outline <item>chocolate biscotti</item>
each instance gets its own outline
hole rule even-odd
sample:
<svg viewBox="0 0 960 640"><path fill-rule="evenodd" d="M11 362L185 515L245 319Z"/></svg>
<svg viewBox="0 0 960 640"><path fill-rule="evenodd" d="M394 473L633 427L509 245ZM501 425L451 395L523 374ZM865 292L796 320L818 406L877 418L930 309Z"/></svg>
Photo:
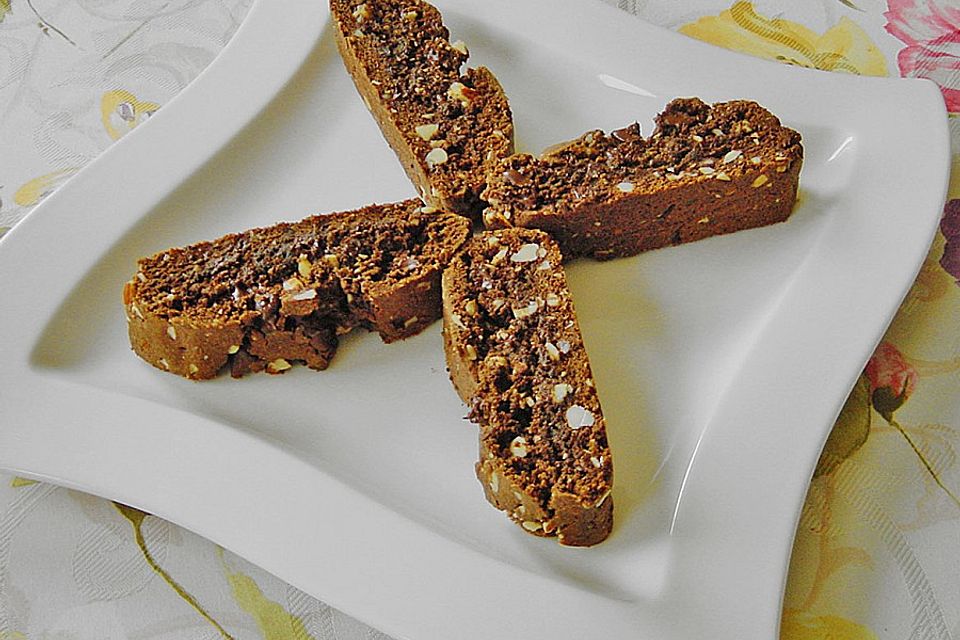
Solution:
<svg viewBox="0 0 960 640"><path fill-rule="evenodd" d="M296 361L318 370L326 368L337 347L337 335L358 326L378 331L386 343L415 334L440 316L440 273L470 235L469 222L460 216L438 212L415 199L398 203L368 206L356 211L314 216L292 223L282 223L163 252L139 261L139 270L122 291L132 349L153 366L193 379L211 378L228 362L235 378L252 371L283 372Z"/></svg>
<svg viewBox="0 0 960 640"><path fill-rule="evenodd" d="M488 227L514 226L538 228L549 232L560 244L565 257L586 256L603 259L633 255L643 251L782 221L789 216L795 203L803 153L800 136L755 102L734 101L709 105L695 98L673 100L657 118L656 130L645 139L636 124L609 133L594 130L537 158L525 153L502 160L490 175L488 188L481 195L490 205L483 214Z"/></svg>
<svg viewBox="0 0 960 640"><path fill-rule="evenodd" d="M463 42L449 42L449 34L436 7L420 0L329 0L337 44L348 71L364 101L425 202L440 209L478 218L482 207L479 196L485 185L485 175L493 164L513 152L513 128L511 112L503 90L491 72L483 67L461 70L469 55Z"/></svg>
<svg viewBox="0 0 960 640"><path fill-rule="evenodd" d="M556 244L542 231L519 228L485 232L473 239L443 272L443 332L446 357L452 381L460 397L471 407L470 418L480 426L480 453L476 471L488 500L529 532L540 536L556 535L561 545L588 546L604 541L612 527L613 501L611 495L613 468L602 412Z"/></svg>

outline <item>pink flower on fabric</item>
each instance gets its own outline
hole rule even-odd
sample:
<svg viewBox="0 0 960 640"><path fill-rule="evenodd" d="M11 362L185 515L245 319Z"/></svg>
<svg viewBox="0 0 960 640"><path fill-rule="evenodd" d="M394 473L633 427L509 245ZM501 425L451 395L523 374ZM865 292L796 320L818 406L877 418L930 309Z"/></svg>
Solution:
<svg viewBox="0 0 960 640"><path fill-rule="evenodd" d="M939 85L948 111L953 112L960 112L960 42L953 42L950 47L942 50L920 45L907 46L898 53L898 64L902 77L908 77L927 78Z"/></svg>
<svg viewBox="0 0 960 640"><path fill-rule="evenodd" d="M872 404L877 411L889 421L894 411L904 404L916 387L917 371L907 363L901 352L891 343L885 341L880 343L867 364L864 372L869 381Z"/></svg>
<svg viewBox="0 0 960 640"><path fill-rule="evenodd" d="M952 0L888 0L888 11L883 14L888 20L887 31L908 45L914 45L937 40L949 34L957 34L960 29L960 6Z"/></svg>
<svg viewBox="0 0 960 640"><path fill-rule="evenodd" d="M949 112L960 112L960 7L952 0L888 0L888 11L884 14L887 19L886 30L908 45L898 53L898 65L902 76L925 78L932 80L940 86Z"/></svg>
<svg viewBox="0 0 960 640"><path fill-rule="evenodd" d="M953 199L946 204L940 225L940 229L946 241L940 263L942 268L956 279L958 285L960 285L960 199Z"/></svg>

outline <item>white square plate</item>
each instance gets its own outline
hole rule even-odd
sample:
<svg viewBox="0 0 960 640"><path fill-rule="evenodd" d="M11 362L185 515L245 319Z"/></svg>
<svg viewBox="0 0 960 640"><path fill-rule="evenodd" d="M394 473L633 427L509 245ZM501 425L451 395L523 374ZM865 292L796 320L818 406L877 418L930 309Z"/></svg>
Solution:
<svg viewBox="0 0 960 640"><path fill-rule="evenodd" d="M60 189L0 242L0 417L0 467L116 499L177 522L252 560L292 584L389 633L409 638L774 638L797 515L819 450L851 385L919 268L937 223L946 187L948 146L943 104L932 83L855 78L791 68L729 53L641 23L600 4L558 8L551 2L445 0L440 6L454 35L470 43L474 62L497 72L515 112L519 149L534 151L592 128L613 128L637 120L649 133L654 115L674 96L757 99L803 135L806 154L799 207L787 223L607 263L579 262L568 267L572 288L608 421L616 468L616 525L610 540L592 549L570 549L525 534L486 504L473 474L477 436L446 377L438 325L401 344L385 346L371 333L346 339L330 370L194 383L156 371L130 353L119 295L139 256L257 225L408 197L415 193L354 90L338 58L321 1L260 2L222 54L185 92Z"/></svg>

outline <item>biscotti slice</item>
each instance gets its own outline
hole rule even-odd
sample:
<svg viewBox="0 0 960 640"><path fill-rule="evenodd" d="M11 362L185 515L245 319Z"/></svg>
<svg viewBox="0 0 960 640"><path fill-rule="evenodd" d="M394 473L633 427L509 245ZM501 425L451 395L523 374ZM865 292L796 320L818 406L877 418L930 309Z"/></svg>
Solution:
<svg viewBox="0 0 960 640"><path fill-rule="evenodd" d="M235 378L252 371L285 372L296 361L318 370L326 368L337 347L337 335L359 325L379 332L386 342L412 335L440 316L440 273L470 234L469 222L458 215L434 212L415 199L393 204L373 205L355 211L313 216L297 222L250 230L182 248L171 249L139 261L139 271L124 287L123 296L132 350L154 366L193 379L211 378L228 362Z"/></svg>
<svg viewBox="0 0 960 640"><path fill-rule="evenodd" d="M483 220L491 228L510 225L545 229L559 242L565 257L588 256L600 259L628 256L648 250L783 221L789 216L795 203L803 154L799 133L781 125L777 117L753 101L731 101L711 106L696 98L673 100L657 118L657 128L649 139L643 138L637 124L609 133L594 130L537 158L522 153L503 160L491 174L489 184L482 196L489 204Z"/></svg>
<svg viewBox="0 0 960 640"><path fill-rule="evenodd" d="M485 66L460 71L469 55L463 42L452 42L437 8L419 0L329 0L338 48L361 96L425 202L441 209L477 218L483 206L478 198L485 185L485 175L496 161L513 153L513 126L510 108L500 84Z"/></svg>
<svg viewBox="0 0 960 640"><path fill-rule="evenodd" d="M452 381L460 397L471 407L469 418L480 426L480 452L476 472L488 500L529 532L541 536L556 535L561 545L588 546L604 541L612 527L613 500L611 496L613 469L602 412L565 277L560 250L545 232L529 229L487 231L473 239L443 272L443 329L445 352Z"/></svg>

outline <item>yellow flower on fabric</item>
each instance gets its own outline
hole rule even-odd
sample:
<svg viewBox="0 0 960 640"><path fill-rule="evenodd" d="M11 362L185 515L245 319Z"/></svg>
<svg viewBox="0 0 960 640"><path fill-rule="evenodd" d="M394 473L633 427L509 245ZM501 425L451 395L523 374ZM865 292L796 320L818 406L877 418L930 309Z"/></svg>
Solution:
<svg viewBox="0 0 960 640"><path fill-rule="evenodd" d="M869 381L865 376L861 375L844 405L824 446L814 474L814 478L830 473L851 456L865 443L870 433L871 419L871 402Z"/></svg>
<svg viewBox="0 0 960 640"><path fill-rule="evenodd" d="M103 94L101 101L101 120L108 135L115 141L144 121L159 109L159 105L151 102L142 102L128 91L120 89L109 91Z"/></svg>
<svg viewBox="0 0 960 640"><path fill-rule="evenodd" d="M845 17L821 35L798 23L779 18L771 19L757 13L751 2L739 1L716 16L707 16L680 28L681 33L715 45L760 57L805 67L829 71L840 71L861 75L885 76L888 72L884 55L857 24Z"/></svg>
<svg viewBox="0 0 960 640"><path fill-rule="evenodd" d="M29 181L22 185L14 194L14 202L21 207L30 207L36 205L41 200L52 192L70 177L79 170L76 168L69 168L40 176Z"/></svg>
<svg viewBox="0 0 960 640"><path fill-rule="evenodd" d="M234 599L245 612L254 618L264 640L313 640L300 619L289 613L278 603L267 598L253 579L243 573L230 571L227 575Z"/></svg>
<svg viewBox="0 0 960 640"><path fill-rule="evenodd" d="M877 640L876 635L864 626L846 619L833 615L827 615L817 616L809 613L785 611L781 625L780 640Z"/></svg>
<svg viewBox="0 0 960 640"><path fill-rule="evenodd" d="M197 599L184 589L164 568L159 565L147 546L143 528L144 523L149 514L140 510L114 501L113 506L132 526L136 544L144 559L153 571L183 600L218 631L224 640L233 640L233 638L200 604Z"/></svg>

